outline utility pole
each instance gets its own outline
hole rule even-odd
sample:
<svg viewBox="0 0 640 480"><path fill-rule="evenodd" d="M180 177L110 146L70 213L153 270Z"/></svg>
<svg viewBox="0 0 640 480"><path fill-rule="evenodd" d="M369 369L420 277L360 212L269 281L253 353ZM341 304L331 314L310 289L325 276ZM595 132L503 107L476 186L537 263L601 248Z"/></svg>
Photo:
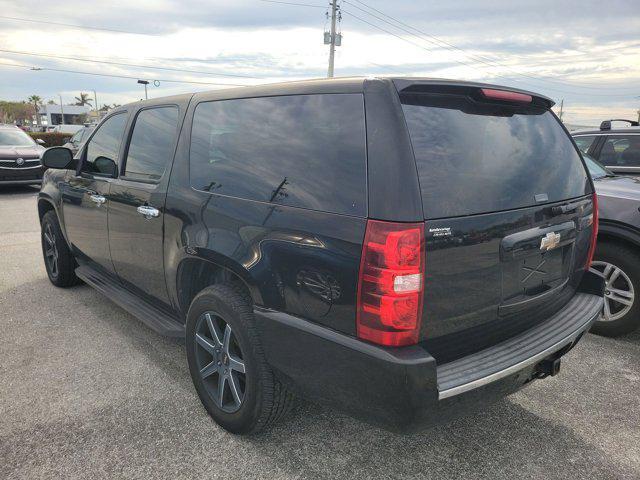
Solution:
<svg viewBox="0 0 640 480"><path fill-rule="evenodd" d="M94 108L97 113L98 109L97 95L95 90L93 90L94 96L94 100L95 106Z"/></svg>
<svg viewBox="0 0 640 480"><path fill-rule="evenodd" d="M331 0L331 20L330 43L329 65L328 68L328 77L331 78L334 76L334 59L335 55L336 35L336 24L337 4L337 0Z"/></svg>
<svg viewBox="0 0 640 480"><path fill-rule="evenodd" d="M564 99L561 99L561 101L559 115L558 115L560 120L562 121L563 113L563 107Z"/></svg>

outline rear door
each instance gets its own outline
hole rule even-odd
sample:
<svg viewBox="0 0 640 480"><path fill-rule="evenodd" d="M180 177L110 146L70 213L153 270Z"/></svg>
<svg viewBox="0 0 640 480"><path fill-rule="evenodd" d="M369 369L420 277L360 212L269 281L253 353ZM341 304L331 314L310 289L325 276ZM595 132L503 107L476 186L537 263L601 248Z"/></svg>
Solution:
<svg viewBox="0 0 640 480"><path fill-rule="evenodd" d="M66 183L61 185L62 207L67 235L74 251L77 255L108 272L114 273L109 252L107 216L109 207L109 195L111 183L117 174L117 166L128 116L127 112L119 112L106 119L97 129L82 152L79 170L76 174L70 174Z"/></svg>
<svg viewBox="0 0 640 480"><path fill-rule="evenodd" d="M167 188L167 180L176 145L180 113L178 105L161 105L140 110L133 120L120 177L112 183L110 193L109 226L109 242L115 271L128 288L151 298L167 302L167 292L164 276L163 253L163 217Z"/></svg>
<svg viewBox="0 0 640 480"><path fill-rule="evenodd" d="M510 101L486 97L478 88L448 87L444 90L433 89L400 94L417 165L426 227L426 275L422 333L429 350L438 361L448 361L500 342L544 320L561 308L571 297L584 270L590 237L592 187L583 163L568 134L542 100Z"/></svg>

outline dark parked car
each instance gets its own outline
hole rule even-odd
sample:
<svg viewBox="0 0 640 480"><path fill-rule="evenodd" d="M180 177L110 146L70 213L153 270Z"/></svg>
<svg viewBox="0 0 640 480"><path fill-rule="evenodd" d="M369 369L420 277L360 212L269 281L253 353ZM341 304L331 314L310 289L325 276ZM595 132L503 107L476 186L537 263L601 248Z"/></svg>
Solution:
<svg viewBox="0 0 640 480"><path fill-rule="evenodd" d="M636 299L636 293L640 292L640 177L618 176L586 155L585 161L592 176L598 197L599 219L598 242L591 267L603 274L606 282L604 310L603 317L593 326L594 333L610 336L615 336L631 332L640 326L640 306Z"/></svg>
<svg viewBox="0 0 640 480"><path fill-rule="evenodd" d="M40 162L40 157L45 148L35 141L21 129L13 125L4 125L0 124L0 185L40 184L42 180L43 169Z"/></svg>
<svg viewBox="0 0 640 480"><path fill-rule="evenodd" d="M70 138L68 142L63 145L65 147L70 149L74 155L75 155L83 143L83 142L87 140L95 128L95 126L85 126L79 130Z"/></svg>
<svg viewBox="0 0 640 480"><path fill-rule="evenodd" d="M573 137L580 150L594 159L615 173L629 175L640 175L640 127L636 121L617 119L602 122L599 130L583 130L571 132ZM612 122L623 122L630 125L626 127L612 128Z"/></svg>
<svg viewBox="0 0 640 480"><path fill-rule="evenodd" d="M414 79L334 79L242 88L138 102L111 111L74 158L66 148L49 148L42 161L49 167L38 202L46 269L52 283L65 288L82 279L161 333L186 338L186 355L195 387L207 411L223 427L238 434L261 430L287 411L296 394L331 404L356 416L398 430L414 429L476 410L536 379L558 373L561 358L591 326L602 310L604 281L589 270L598 226L593 185L577 148L550 109L552 101L536 94L473 83Z"/></svg>

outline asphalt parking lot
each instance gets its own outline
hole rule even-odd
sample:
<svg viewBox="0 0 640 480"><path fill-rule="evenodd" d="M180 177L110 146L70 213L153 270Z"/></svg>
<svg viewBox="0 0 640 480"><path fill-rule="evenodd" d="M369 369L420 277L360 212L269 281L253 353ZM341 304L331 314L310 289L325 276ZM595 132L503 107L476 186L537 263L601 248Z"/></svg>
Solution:
<svg viewBox="0 0 640 480"><path fill-rule="evenodd" d="M418 434L403 436L379 430L315 404L305 403L272 431L249 439L226 434L211 421L199 403L188 373L182 344L159 336L106 298L84 285L66 290L54 288L47 279L41 257L35 188L1 188L0 194L0 478L268 478L544 478L640 478L640 333L613 340L589 335L564 360L561 375L537 383L491 407L486 413Z"/></svg>

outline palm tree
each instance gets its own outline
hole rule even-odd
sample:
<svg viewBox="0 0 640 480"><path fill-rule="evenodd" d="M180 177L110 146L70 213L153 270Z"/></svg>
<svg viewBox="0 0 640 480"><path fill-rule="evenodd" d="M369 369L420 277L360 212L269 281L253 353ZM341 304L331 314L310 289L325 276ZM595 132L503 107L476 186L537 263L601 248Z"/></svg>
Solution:
<svg viewBox="0 0 640 480"><path fill-rule="evenodd" d="M41 121L40 116L38 110L39 105L42 103L42 98L36 94L32 95L27 99L30 104L31 102L34 106L34 109L36 120L37 125L39 126L41 125Z"/></svg>
<svg viewBox="0 0 640 480"><path fill-rule="evenodd" d="M81 92L79 97L75 97L76 102L75 105L77 106L81 106L88 105L92 107L92 101L89 97L89 95L90 94Z"/></svg>

